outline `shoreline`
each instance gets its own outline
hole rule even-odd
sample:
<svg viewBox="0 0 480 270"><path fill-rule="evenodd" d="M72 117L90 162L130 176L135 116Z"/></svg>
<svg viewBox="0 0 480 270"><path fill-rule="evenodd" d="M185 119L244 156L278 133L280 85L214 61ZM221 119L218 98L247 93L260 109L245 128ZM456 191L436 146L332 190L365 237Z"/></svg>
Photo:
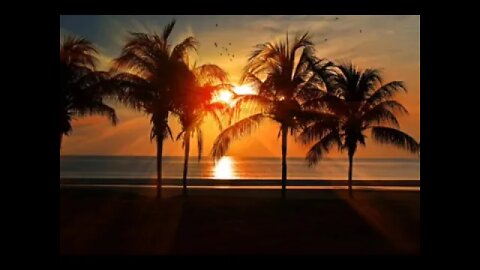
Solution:
<svg viewBox="0 0 480 270"><path fill-rule="evenodd" d="M265 186L281 186L281 179L212 179L210 178L206 179L192 178L187 180L189 186L227 186L231 187L254 186L260 187ZM91 185L129 185L133 186L140 185L156 185L156 178L78 178L60 177L60 185L70 185L74 184ZM420 180L352 180L352 186L363 187L375 186L382 187L420 187ZM318 179L291 179L286 181L289 187L313 187L342 186L348 186L348 181L346 180ZM162 184L166 186L182 186L182 179L176 178L162 178Z"/></svg>
<svg viewBox="0 0 480 270"><path fill-rule="evenodd" d="M195 194L212 195L225 194L232 196L276 197L281 187L281 180L267 180L245 179L238 180L226 179L188 179L187 183L188 187L189 193ZM93 178L62 178L60 181L60 190L70 189L113 190L153 195L156 191L156 179L114 178L105 179ZM330 191L346 191L348 188L348 181L344 180L292 180L287 182L287 192L296 197L307 197L312 198L321 197L326 193ZM397 192L420 192L420 180L354 180L352 189L356 191ZM182 187L182 179L162 179L162 190L166 193L181 193Z"/></svg>

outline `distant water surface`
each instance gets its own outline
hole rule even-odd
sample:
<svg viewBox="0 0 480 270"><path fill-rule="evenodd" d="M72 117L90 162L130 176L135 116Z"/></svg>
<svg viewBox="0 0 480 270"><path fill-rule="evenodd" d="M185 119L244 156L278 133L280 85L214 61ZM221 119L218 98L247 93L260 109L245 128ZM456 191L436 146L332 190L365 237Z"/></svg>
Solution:
<svg viewBox="0 0 480 270"><path fill-rule="evenodd" d="M61 156L60 161L60 178L90 178L101 179L110 178L143 179L156 177L156 157L120 156ZM231 157L227 156L215 163L208 156L197 162L197 157L190 157L188 177L198 179L281 179L281 158L255 158ZM358 180L420 180L420 159L368 159L356 158L354 162L353 179ZM315 167L309 167L304 158L287 158L288 178L292 180L299 179L309 180L314 179L345 180L348 172L348 159L325 159L321 161ZM163 178L182 178L183 162L183 157L167 157L163 157Z"/></svg>

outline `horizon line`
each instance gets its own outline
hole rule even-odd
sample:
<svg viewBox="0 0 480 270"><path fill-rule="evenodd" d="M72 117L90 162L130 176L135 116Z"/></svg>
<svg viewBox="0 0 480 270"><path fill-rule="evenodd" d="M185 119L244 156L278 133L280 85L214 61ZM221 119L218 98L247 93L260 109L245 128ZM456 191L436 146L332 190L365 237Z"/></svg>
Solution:
<svg viewBox="0 0 480 270"><path fill-rule="evenodd" d="M140 158L145 157L149 157L156 158L156 155L113 155L91 154L66 154L64 155L60 155L60 157L136 157ZM355 159L398 159L409 159L407 160L418 159L420 162L420 158L410 157L359 157ZM281 159L281 157L273 156L232 156L226 155L224 157L250 158L254 159L259 158L257 159L266 158L276 158ZM163 158L167 157L172 158L184 158L184 156L178 155L163 155ZM338 159L349 159L346 157L326 157L321 160ZM305 157L298 156L286 157L288 158L301 159L305 159ZM212 159L212 157L208 156L202 156L202 159ZM198 156L190 156L190 158L196 159Z"/></svg>

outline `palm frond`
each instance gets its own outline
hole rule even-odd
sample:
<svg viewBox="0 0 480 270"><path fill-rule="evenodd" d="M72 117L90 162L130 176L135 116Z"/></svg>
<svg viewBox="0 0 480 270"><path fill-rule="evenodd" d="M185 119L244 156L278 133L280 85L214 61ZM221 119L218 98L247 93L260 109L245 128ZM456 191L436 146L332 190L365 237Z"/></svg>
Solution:
<svg viewBox="0 0 480 270"><path fill-rule="evenodd" d="M118 119L114 109L111 107L105 104L100 101L94 101L89 104L86 104L86 106L81 108L76 107L78 108L74 111L75 114L80 116L91 115L98 115L105 116L109 119L112 124L112 125L116 125L118 121Z"/></svg>
<svg viewBox="0 0 480 270"><path fill-rule="evenodd" d="M182 132L179 132L175 140L178 141L181 137L182 139L183 134L185 133L185 129L184 129L182 130L180 131Z"/></svg>
<svg viewBox="0 0 480 270"><path fill-rule="evenodd" d="M315 122L321 122L325 125L327 125L331 127L334 126L338 126L339 122L339 119L337 115L327 112L323 112L318 110L298 109L299 110L295 110L292 112L294 115L294 119L298 121L299 123L304 124Z"/></svg>
<svg viewBox="0 0 480 270"><path fill-rule="evenodd" d="M164 28L162 34L162 38L164 41L168 40L169 37L176 23L176 20L174 19L168 23Z"/></svg>
<svg viewBox="0 0 480 270"><path fill-rule="evenodd" d="M86 91L90 91L93 95L100 96L103 94L107 94L112 87L109 88L110 84L110 75L108 72L96 71L92 71L80 78L75 82L75 86L74 88L79 90Z"/></svg>
<svg viewBox="0 0 480 270"><path fill-rule="evenodd" d="M197 67L193 70L196 77L200 84L207 84L212 85L218 83L222 84L222 87L227 81L228 83L228 73L217 65L211 64L205 64Z"/></svg>
<svg viewBox="0 0 480 270"><path fill-rule="evenodd" d="M276 100L280 94L279 83L279 79L281 79L281 75L277 72L273 72L268 75L268 76L262 83L258 89L257 94L260 96L262 96L271 100Z"/></svg>
<svg viewBox="0 0 480 270"><path fill-rule="evenodd" d="M301 55L293 73L293 81L301 80L304 75L311 73L312 69L311 63L315 61L316 60L315 53L315 49L312 42L311 44L307 46L304 47Z"/></svg>
<svg viewBox="0 0 480 270"><path fill-rule="evenodd" d="M128 73L120 73L113 77L111 80L112 85L117 88L117 98L124 104L137 110L145 109L145 105L149 104L155 100L155 92L153 91L149 82L140 76Z"/></svg>
<svg viewBox="0 0 480 270"><path fill-rule="evenodd" d="M258 78L258 76L248 71L244 71L246 72L243 72L241 77L240 80L241 84L251 84L254 89L259 89L261 86L263 82Z"/></svg>
<svg viewBox="0 0 480 270"><path fill-rule="evenodd" d="M134 33L130 32L130 36L126 43L122 49L122 54L131 53L135 54L144 59L148 59L155 64L155 67L160 67L168 61L169 55L168 46L164 46L165 41L160 39L158 36L153 36L143 33Z"/></svg>
<svg viewBox="0 0 480 270"><path fill-rule="evenodd" d="M227 151L229 147L231 142L238 139L242 136L250 134L254 129L258 127L262 120L263 120L267 117L261 113L259 113L250 116L239 121L235 123L221 132L217 137L214 142L211 154L217 160L224 155Z"/></svg>
<svg viewBox="0 0 480 270"><path fill-rule="evenodd" d="M381 85L383 80L381 74L380 70L376 69L365 69L361 74L361 75L358 82L358 88L363 90L361 91L368 95L369 95L374 91L376 86L380 84Z"/></svg>
<svg viewBox="0 0 480 270"><path fill-rule="evenodd" d="M342 144L340 136L337 131L331 131L321 138L318 142L313 145L307 153L306 155L306 159L308 162L310 167L311 166L317 164L324 155L329 152L329 151L332 147L336 145L340 148Z"/></svg>
<svg viewBox="0 0 480 270"><path fill-rule="evenodd" d="M217 112L223 112L227 110L230 107L227 107L229 106L219 102L216 102L208 104L201 110L204 112L205 112L211 116L213 116L212 117L218 126L219 130L223 130L223 126L222 121Z"/></svg>
<svg viewBox="0 0 480 270"><path fill-rule="evenodd" d="M277 45L267 42L268 43L259 44L255 46L256 49L252 52L248 60L247 64L244 68L244 73L247 72L257 75L261 74L265 72L268 73L278 68L281 64L282 58L284 58L284 54L282 57L282 51L281 46Z"/></svg>
<svg viewBox="0 0 480 270"><path fill-rule="evenodd" d="M396 128L399 128L399 123L395 115L390 111L382 106L377 106L367 111L361 118L362 121L365 129L366 128L373 124L389 124Z"/></svg>
<svg viewBox="0 0 480 270"><path fill-rule="evenodd" d="M326 92L319 87L318 84L308 84L310 85L305 85L300 87L296 92L294 96L295 99L298 100L303 103L313 99L319 98L327 94L327 92Z"/></svg>
<svg viewBox="0 0 480 270"><path fill-rule="evenodd" d="M287 34L287 40L273 43L269 42L256 45L245 67L241 80L243 82L251 82L258 90L258 94L272 99L279 98L292 98L299 89L298 85L305 82L311 75L307 69L308 65L304 59L313 51L312 43L307 33L301 36L297 36L291 45ZM304 49L301 59L295 67L295 53L300 48ZM266 74L265 81L260 79Z"/></svg>
<svg viewBox="0 0 480 270"><path fill-rule="evenodd" d="M342 63L336 66L336 74L330 82L334 91L338 91L338 93L333 93L343 97L347 102L354 101L358 101L364 99L365 95L365 89L361 89L358 87L358 83L361 77L361 71L352 63Z"/></svg>
<svg viewBox="0 0 480 270"><path fill-rule="evenodd" d="M418 153L420 150L420 145L414 138L403 132L397 129L385 127L372 127L372 136L374 140L382 144L388 144L393 145L402 149L404 149L412 153Z"/></svg>
<svg viewBox="0 0 480 270"><path fill-rule="evenodd" d="M296 36L292 47L290 53L290 59L292 62L292 66L293 64L293 59L294 61L296 51L301 48L313 46L313 42L312 42L308 32L306 32L306 33L301 36L302 37Z"/></svg>
<svg viewBox="0 0 480 270"><path fill-rule="evenodd" d="M313 55L307 58L309 66L309 67L321 80L325 82L332 77L336 75L338 75L335 71L336 67L334 63L324 58L318 58Z"/></svg>
<svg viewBox="0 0 480 270"><path fill-rule="evenodd" d="M297 87L295 95L295 98L304 101L304 102L313 99L318 98L328 93L328 89L324 80L319 74L308 71L304 71L306 72L293 79L293 84Z"/></svg>
<svg viewBox="0 0 480 270"><path fill-rule="evenodd" d="M196 51L199 43L198 42L194 37L188 37L180 43L175 46L173 50L171 55L172 59L174 59L178 61L183 61L188 64L188 52L191 50Z"/></svg>
<svg viewBox="0 0 480 270"><path fill-rule="evenodd" d="M337 114L339 116L345 115L349 108L348 107L344 100L334 95L328 94L323 95L323 96L309 100L302 104L303 109L314 109L321 110L326 109L333 113Z"/></svg>
<svg viewBox="0 0 480 270"><path fill-rule="evenodd" d="M84 38L73 36L67 36L61 44L60 47L60 62L70 65L85 66L94 69L98 60L97 58L98 52L93 43Z"/></svg>
<svg viewBox="0 0 480 270"><path fill-rule="evenodd" d="M165 139L166 137L167 133L172 141L174 140L172 132L170 127L167 123L166 127L166 131L167 131L164 136Z"/></svg>
<svg viewBox="0 0 480 270"><path fill-rule="evenodd" d="M131 51L124 51L119 57L113 60L113 63L111 68L111 72L117 72L121 69L135 69L146 77L150 75L155 74L156 70L156 66L155 65L150 58L143 55L138 54Z"/></svg>
<svg viewBox="0 0 480 270"><path fill-rule="evenodd" d="M366 111L371 110L376 108L380 108L391 111L393 113L398 113L402 115L407 115L409 114L407 109L401 104L397 101L393 100L387 100L382 102L381 102L374 105L367 102L363 105L361 109L362 111Z"/></svg>
<svg viewBox="0 0 480 270"><path fill-rule="evenodd" d="M231 111L232 114L229 116L233 119L238 119L238 118L242 112L250 114L255 113L262 112L264 113L268 111L272 105L272 101L267 98L260 95L252 95L248 94L246 95L237 95L234 101L234 105Z"/></svg>
<svg viewBox="0 0 480 270"><path fill-rule="evenodd" d="M203 135L202 131L198 126L196 129L197 140L198 156L198 161L200 161L202 156L203 150Z"/></svg>
<svg viewBox="0 0 480 270"><path fill-rule="evenodd" d="M407 92L407 90L403 82L401 81L393 81L383 85L372 94L367 100L368 103L371 104L375 105L383 101L385 101L393 97L397 92L402 91Z"/></svg>
<svg viewBox="0 0 480 270"><path fill-rule="evenodd" d="M326 134L335 130L338 130L340 122L336 115L330 114L326 114L318 113L317 117L310 119L304 119L311 122L305 126L302 130L299 136L300 141L304 144L307 144L313 141L321 139Z"/></svg>

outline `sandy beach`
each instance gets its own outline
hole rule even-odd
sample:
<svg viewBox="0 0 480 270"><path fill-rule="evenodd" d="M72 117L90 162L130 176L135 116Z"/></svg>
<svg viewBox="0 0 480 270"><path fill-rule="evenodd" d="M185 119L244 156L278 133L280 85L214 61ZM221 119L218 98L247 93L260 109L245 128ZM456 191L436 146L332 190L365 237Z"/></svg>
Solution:
<svg viewBox="0 0 480 270"><path fill-rule="evenodd" d="M349 199L345 189L290 189L287 193L288 198L284 202L280 198L280 190L255 187L250 189L234 188L191 188L187 198L182 197L178 187L165 187L162 200L155 199L155 189L150 186L77 186L65 184L61 186L60 217L60 254L113 254L117 255L138 254L148 255L209 254L293 254L327 255L332 254L419 254L420 230L420 192L408 190L381 190L355 189L354 200Z"/></svg>

